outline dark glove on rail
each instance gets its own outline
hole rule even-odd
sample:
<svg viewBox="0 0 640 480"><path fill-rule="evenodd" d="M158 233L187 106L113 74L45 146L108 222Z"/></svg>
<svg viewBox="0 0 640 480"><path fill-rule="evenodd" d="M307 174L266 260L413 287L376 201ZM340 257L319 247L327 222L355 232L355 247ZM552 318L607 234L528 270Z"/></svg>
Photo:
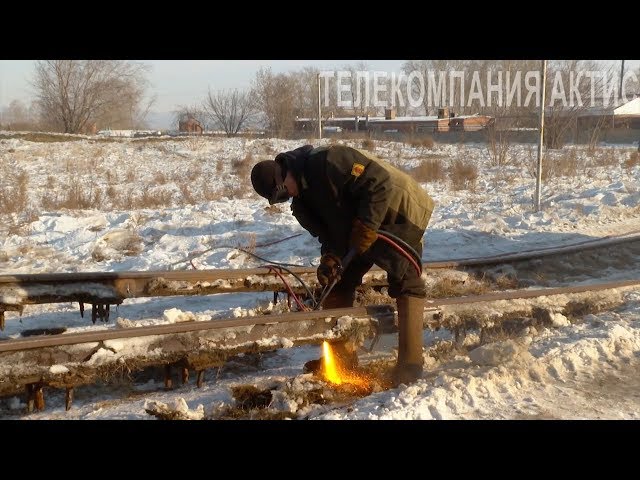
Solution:
<svg viewBox="0 0 640 480"><path fill-rule="evenodd" d="M323 287L335 281L339 281L341 277L342 267L341 259L333 253L325 253L320 260L320 264L317 269L317 276L318 280Z"/></svg>

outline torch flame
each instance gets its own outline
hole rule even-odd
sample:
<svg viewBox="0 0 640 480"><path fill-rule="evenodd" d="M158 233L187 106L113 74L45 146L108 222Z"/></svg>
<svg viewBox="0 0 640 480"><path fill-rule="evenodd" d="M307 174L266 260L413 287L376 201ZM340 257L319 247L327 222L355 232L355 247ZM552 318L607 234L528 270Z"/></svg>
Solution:
<svg viewBox="0 0 640 480"><path fill-rule="evenodd" d="M339 357L335 355L330 345L327 341L324 341L322 347L323 351L322 366L323 375L326 381L336 385L341 385L347 383L360 388L368 388L369 382L366 378L357 374L357 372L350 371L340 364Z"/></svg>
<svg viewBox="0 0 640 480"><path fill-rule="evenodd" d="M324 340L323 345L323 372L325 379L331 383L339 385L343 383L339 373L339 368L336 359L337 358L334 354L328 342Z"/></svg>

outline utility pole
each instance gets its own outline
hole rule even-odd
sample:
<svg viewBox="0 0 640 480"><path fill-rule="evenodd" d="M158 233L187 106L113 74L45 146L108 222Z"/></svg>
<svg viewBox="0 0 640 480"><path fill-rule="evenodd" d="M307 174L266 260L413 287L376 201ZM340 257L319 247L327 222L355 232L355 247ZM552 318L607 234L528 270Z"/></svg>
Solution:
<svg viewBox="0 0 640 480"><path fill-rule="evenodd" d="M535 198L535 211L540 212L541 187L543 146L544 134L544 122L545 104L546 80L547 60L542 60L542 72L541 95L540 117L539 126L539 138L537 162L537 172Z"/></svg>
<svg viewBox="0 0 640 480"><path fill-rule="evenodd" d="M318 139L322 139L322 135L321 114L321 81L320 74L317 75L318 93Z"/></svg>
<svg viewBox="0 0 640 480"><path fill-rule="evenodd" d="M624 76L624 70L625 60L622 60L621 67L620 79L619 98L622 99L623 80Z"/></svg>

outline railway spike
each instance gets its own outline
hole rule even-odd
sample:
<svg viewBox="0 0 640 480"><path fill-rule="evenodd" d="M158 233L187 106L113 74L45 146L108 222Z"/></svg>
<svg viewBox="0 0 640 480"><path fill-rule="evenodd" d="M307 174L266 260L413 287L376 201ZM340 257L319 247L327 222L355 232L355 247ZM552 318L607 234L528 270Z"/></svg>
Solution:
<svg viewBox="0 0 640 480"><path fill-rule="evenodd" d="M68 411L71 409L72 401L73 403L74 392L74 388L72 387L67 387L65 393L65 410Z"/></svg>
<svg viewBox="0 0 640 480"><path fill-rule="evenodd" d="M30 414L31 413L33 412L34 408L34 391L33 384L25 384L25 389L27 400L26 413Z"/></svg>
<svg viewBox="0 0 640 480"><path fill-rule="evenodd" d="M79 304L79 306L81 318L84 318L84 302L80 301Z"/></svg>
<svg viewBox="0 0 640 480"><path fill-rule="evenodd" d="M39 383L35 385L34 389L35 409L39 411L40 411L44 410L45 406L44 393L43 389L43 385Z"/></svg>
<svg viewBox="0 0 640 480"><path fill-rule="evenodd" d="M172 384L171 371L171 366L170 364L166 364L164 368L164 376L165 390L171 390L173 386Z"/></svg>
<svg viewBox="0 0 640 480"><path fill-rule="evenodd" d="M197 373L197 380L196 382L197 388L201 388L203 386L204 380L204 370L199 370Z"/></svg>
<svg viewBox="0 0 640 480"><path fill-rule="evenodd" d="M185 367L182 367L181 373L181 377L182 383L183 385L189 382L189 369Z"/></svg>
<svg viewBox="0 0 640 480"><path fill-rule="evenodd" d="M97 319L97 305L94 303L92 303L92 308L91 319L93 324L95 324Z"/></svg>

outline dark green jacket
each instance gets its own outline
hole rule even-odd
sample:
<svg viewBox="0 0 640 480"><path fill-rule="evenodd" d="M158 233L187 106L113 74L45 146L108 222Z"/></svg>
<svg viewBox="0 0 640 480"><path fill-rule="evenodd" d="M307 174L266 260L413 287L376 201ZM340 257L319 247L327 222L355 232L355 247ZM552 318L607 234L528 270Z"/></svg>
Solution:
<svg viewBox="0 0 640 480"><path fill-rule="evenodd" d="M332 252L342 257L347 253L353 220L357 217L370 228L389 232L422 251L422 239L434 207L434 201L421 186L407 174L365 151L340 145L312 149L307 155L299 155L286 161L288 168L292 169L298 182L299 195L292 200L291 208L293 214L301 225L321 242L321 253Z"/></svg>

